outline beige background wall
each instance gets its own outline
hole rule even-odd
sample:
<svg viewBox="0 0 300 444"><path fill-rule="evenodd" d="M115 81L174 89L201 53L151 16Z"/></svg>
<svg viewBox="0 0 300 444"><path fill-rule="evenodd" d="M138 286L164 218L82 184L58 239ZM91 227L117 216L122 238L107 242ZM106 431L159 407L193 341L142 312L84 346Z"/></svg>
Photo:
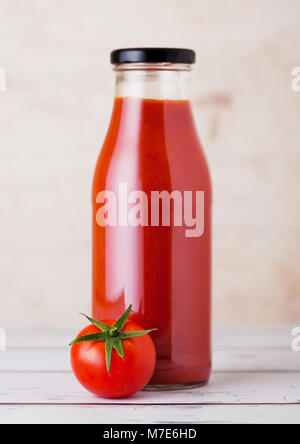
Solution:
<svg viewBox="0 0 300 444"><path fill-rule="evenodd" d="M178 46L195 48L199 57L193 76L193 99L197 123L211 168L214 185L214 314L216 323L300 323L300 212L299 208L300 146L300 93L291 91L292 69L300 64L300 0L119 0L0 0L0 65L7 71L7 93L0 93L0 174L1 184L0 253L0 325L74 325L79 322L78 311L90 312L90 189L94 165L107 127L112 104L113 80L109 59L110 49L129 46Z"/></svg>

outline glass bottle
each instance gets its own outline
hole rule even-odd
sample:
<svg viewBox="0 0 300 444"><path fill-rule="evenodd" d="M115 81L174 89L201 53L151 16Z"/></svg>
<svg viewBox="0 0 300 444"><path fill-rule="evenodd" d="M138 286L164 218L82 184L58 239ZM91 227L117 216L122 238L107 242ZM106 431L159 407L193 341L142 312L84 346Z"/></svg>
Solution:
<svg viewBox="0 0 300 444"><path fill-rule="evenodd" d="M173 389L198 386L208 382L211 369L210 323L211 313L211 185L208 167L195 127L189 95L189 81L191 66L195 60L195 53L190 50L165 48L139 48L113 51L111 58L116 74L115 100L110 124L95 170L92 196L93 208L93 318L100 319L116 319L132 303L132 318L144 328L158 328L152 335L157 350L157 366L148 389Z"/></svg>

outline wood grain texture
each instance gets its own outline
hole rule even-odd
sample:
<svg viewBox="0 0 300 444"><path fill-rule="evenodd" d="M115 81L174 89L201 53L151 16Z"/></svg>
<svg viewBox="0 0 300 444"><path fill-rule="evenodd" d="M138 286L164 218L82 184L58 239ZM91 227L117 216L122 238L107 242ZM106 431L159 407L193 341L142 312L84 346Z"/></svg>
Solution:
<svg viewBox="0 0 300 444"><path fill-rule="evenodd" d="M69 349L66 345L74 333L69 330L60 330L53 332L46 330L18 330L8 332L9 351L0 354L0 423L111 423L113 419L112 411L117 412L117 422L126 423L148 422L153 423L269 423L300 423L300 353L291 352L291 326L252 329L246 328L219 328L214 331L214 370L211 381L207 386L193 390L173 392L140 392L132 397L124 400L107 400L96 397L84 390L72 375L69 362Z"/></svg>
<svg viewBox="0 0 300 444"><path fill-rule="evenodd" d="M182 407L177 405L169 406L154 405L150 406L117 406L112 405L98 406L65 406L61 405L25 406L16 405L0 406L0 424L13 424L17 423L26 424L112 424L116 423L129 424L147 423L152 424L189 424L193 423L202 424L276 424L280 423L287 424L299 424L299 406L272 406L268 405L250 406L199 406L191 405Z"/></svg>
<svg viewBox="0 0 300 444"><path fill-rule="evenodd" d="M275 351L270 351L266 352L261 350L257 351L240 350L236 351L228 350L216 350L213 355L214 373L225 372L295 372L299 371L300 361L300 355L289 350ZM62 350L39 350L16 350L8 351L0 355L0 373L5 372L50 372L71 372L68 349Z"/></svg>
<svg viewBox="0 0 300 444"><path fill-rule="evenodd" d="M254 348L256 350L260 348L266 349L283 348L290 349L291 335L294 325L281 325L283 326L227 327L215 327L213 330L213 346L215 350L224 349L250 349ZM7 336L7 343L8 349L34 349L39 348L56 349L67 349L69 341L74 338L78 332L78 329L64 328L57 329L43 328L6 328ZM86 326L86 322L82 325Z"/></svg>
<svg viewBox="0 0 300 444"><path fill-rule="evenodd" d="M118 404L239 404L287 404L300 403L300 372L293 373L214 373L210 383L204 387L192 390L157 392L141 392L125 400L118 400ZM2 373L0 380L0 403L35 404L115 404L116 402L95 397L83 389L71 374L67 373Z"/></svg>

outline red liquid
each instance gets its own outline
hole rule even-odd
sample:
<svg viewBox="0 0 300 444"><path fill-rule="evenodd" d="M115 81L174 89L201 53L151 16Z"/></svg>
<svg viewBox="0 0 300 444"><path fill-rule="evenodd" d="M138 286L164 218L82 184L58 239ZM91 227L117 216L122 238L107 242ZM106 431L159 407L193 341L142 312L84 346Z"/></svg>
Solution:
<svg viewBox="0 0 300 444"><path fill-rule="evenodd" d="M190 103L186 101L152 100L133 98L116 98L109 130L96 167L93 189L93 317L100 319L117 318L132 303L133 309L131 317L145 328L158 328L157 332L153 333L158 358L157 365L151 384L177 384L206 382L209 378L211 367L210 337L211 237L211 185L206 161L194 125ZM96 203L96 196L102 190L112 190L118 196L119 183L127 183L128 191L143 190L149 197L152 191L205 191L205 228L202 237L189 238L185 236L187 226L150 226L100 227L96 222L96 214L102 204Z"/></svg>

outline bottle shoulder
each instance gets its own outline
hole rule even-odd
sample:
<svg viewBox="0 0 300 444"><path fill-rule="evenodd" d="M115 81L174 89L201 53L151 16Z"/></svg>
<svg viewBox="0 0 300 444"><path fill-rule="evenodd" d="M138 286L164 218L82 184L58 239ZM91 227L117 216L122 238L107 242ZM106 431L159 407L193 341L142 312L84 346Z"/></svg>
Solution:
<svg viewBox="0 0 300 444"><path fill-rule="evenodd" d="M201 187L209 191L211 187L208 165L194 123L191 107L188 101L175 102L169 101L149 101L121 100L115 106L110 126L97 162L94 178L95 187L105 186L122 181L138 184L149 189L171 189L175 187L195 189Z"/></svg>

